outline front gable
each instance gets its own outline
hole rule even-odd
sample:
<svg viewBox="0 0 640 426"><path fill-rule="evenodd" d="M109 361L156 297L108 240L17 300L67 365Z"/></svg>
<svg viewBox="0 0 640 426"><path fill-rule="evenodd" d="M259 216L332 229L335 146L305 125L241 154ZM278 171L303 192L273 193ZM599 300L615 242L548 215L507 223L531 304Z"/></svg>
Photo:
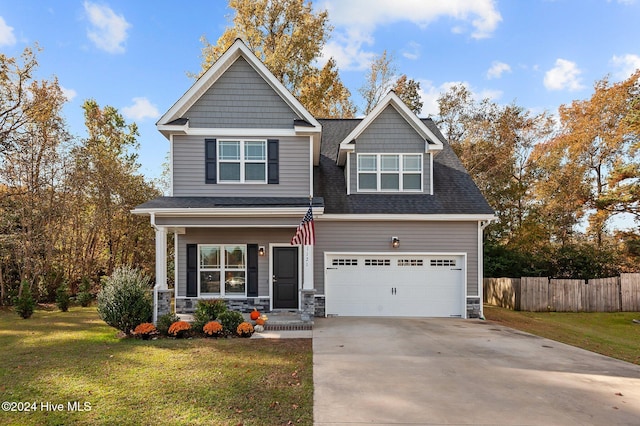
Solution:
<svg viewBox="0 0 640 426"><path fill-rule="evenodd" d="M347 194L366 193L400 193L433 194L433 154L442 150L442 142L400 99L394 92L390 92L371 113L360 122L340 143L337 164L344 167Z"/></svg>
<svg viewBox="0 0 640 426"><path fill-rule="evenodd" d="M193 104L183 115L188 118L190 128L270 128L293 129L295 120L302 120L301 114L292 109L284 100L247 61L244 57L239 57Z"/></svg>
<svg viewBox="0 0 640 426"><path fill-rule="evenodd" d="M373 152L414 152L416 153L425 152L425 141L418 133L401 115L393 105L387 105L377 117L362 132L357 139L357 142L352 142L355 148L354 152L358 153Z"/></svg>
<svg viewBox="0 0 640 426"><path fill-rule="evenodd" d="M174 136L237 137L273 138L297 136L310 139L314 164L318 164L320 153L320 141L321 125L249 49L242 40L237 39L233 44L156 123L158 130L169 140Z"/></svg>
<svg viewBox="0 0 640 426"><path fill-rule="evenodd" d="M378 143L382 145L394 141L395 147L400 148L404 144L401 138L407 135L411 135L410 139L420 138L422 146L422 152L428 153L442 151L443 143L408 107L392 90L340 143L337 161L337 165L344 166L349 152L355 152L357 143L364 135L366 139L376 139L375 133L371 136L372 132L367 132L372 125L376 129L383 129ZM393 133L393 128L401 129L404 133L400 135ZM393 127L388 130L384 129L385 122ZM412 128L414 132L408 131L407 125Z"/></svg>

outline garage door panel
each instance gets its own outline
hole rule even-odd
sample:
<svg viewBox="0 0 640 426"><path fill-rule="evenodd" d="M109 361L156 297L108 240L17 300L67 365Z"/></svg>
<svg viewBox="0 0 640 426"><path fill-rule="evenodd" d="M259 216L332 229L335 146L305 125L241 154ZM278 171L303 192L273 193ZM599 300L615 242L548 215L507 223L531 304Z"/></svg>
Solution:
<svg viewBox="0 0 640 426"><path fill-rule="evenodd" d="M332 255L326 257L327 266L325 286L326 290L326 310L328 315L359 316L428 316L439 317L462 316L464 302L464 257L459 255L388 255L374 253L354 255Z"/></svg>

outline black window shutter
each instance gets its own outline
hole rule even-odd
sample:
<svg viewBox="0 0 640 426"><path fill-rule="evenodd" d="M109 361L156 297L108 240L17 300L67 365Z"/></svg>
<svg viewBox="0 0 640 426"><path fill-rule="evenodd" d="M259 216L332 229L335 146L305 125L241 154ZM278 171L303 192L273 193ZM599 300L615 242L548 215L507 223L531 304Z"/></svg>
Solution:
<svg viewBox="0 0 640 426"><path fill-rule="evenodd" d="M257 244L248 244L247 247L247 297L258 297L258 251L259 249Z"/></svg>
<svg viewBox="0 0 640 426"><path fill-rule="evenodd" d="M267 139L268 148L267 146L268 166L268 184L279 184L279 140L275 139Z"/></svg>
<svg viewBox="0 0 640 426"><path fill-rule="evenodd" d="M187 297L197 297L197 276L198 270L197 263L198 265L197 253L197 244L187 244L187 260L187 264L186 268L187 272Z"/></svg>
<svg viewBox="0 0 640 426"><path fill-rule="evenodd" d="M205 180L206 184L216 184L217 168L217 160L216 156L217 152L216 145L216 139L205 139Z"/></svg>

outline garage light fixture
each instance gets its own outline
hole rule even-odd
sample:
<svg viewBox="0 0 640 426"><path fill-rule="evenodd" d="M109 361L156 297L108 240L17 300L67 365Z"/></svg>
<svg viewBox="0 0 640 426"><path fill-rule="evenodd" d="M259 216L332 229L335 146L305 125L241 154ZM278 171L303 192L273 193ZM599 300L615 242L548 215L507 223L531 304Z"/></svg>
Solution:
<svg viewBox="0 0 640 426"><path fill-rule="evenodd" d="M264 256L265 254L265 247L263 246L259 246L258 252L259 256Z"/></svg>
<svg viewBox="0 0 640 426"><path fill-rule="evenodd" d="M398 237L394 236L391 239L391 244L393 248L398 248L400 245L400 241Z"/></svg>

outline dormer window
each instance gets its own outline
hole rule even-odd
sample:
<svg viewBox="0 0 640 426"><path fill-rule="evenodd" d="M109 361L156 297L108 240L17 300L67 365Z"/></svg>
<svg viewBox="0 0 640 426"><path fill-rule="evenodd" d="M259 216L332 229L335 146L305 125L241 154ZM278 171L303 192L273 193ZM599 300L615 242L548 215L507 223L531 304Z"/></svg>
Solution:
<svg viewBox="0 0 640 426"><path fill-rule="evenodd" d="M357 154L358 180L358 192L421 192L423 179L422 175L423 169L423 158L422 154L367 154Z"/></svg>
<svg viewBox="0 0 640 426"><path fill-rule="evenodd" d="M233 182L240 182L263 183L267 183L267 169L266 140L255 141L251 140L220 140L218 144L219 173L218 182L222 183Z"/></svg>

